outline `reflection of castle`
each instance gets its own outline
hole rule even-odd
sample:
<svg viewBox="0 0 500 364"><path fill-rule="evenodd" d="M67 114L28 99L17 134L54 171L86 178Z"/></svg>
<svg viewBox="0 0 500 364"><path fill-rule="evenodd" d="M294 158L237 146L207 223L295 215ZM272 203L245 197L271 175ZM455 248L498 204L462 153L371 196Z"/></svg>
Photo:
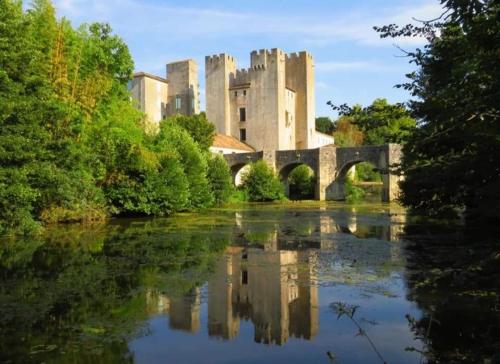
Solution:
<svg viewBox="0 0 500 364"><path fill-rule="evenodd" d="M209 335L225 339L233 339L238 333L240 319L253 321L255 330L254 337L256 342L267 343L284 344L290 336L307 339L314 337L318 329L318 291L314 283L316 255L313 251L286 251L233 248L217 266L215 275L209 282L208 311L208 321Z"/></svg>
<svg viewBox="0 0 500 364"><path fill-rule="evenodd" d="M169 297L165 295L157 295L150 291L147 296L148 306L148 311L151 313L160 313L169 315L169 325L172 329L185 331L193 333L199 331L200 325L200 292L199 288L194 288L187 294L183 296L175 296Z"/></svg>
<svg viewBox="0 0 500 364"><path fill-rule="evenodd" d="M236 213L235 234L242 241L235 241L242 246L229 247L224 256L215 264L215 270L208 280L208 336L230 341L239 334L241 321L251 321L254 327L254 341L261 343L283 345L290 336L310 340L315 336L319 327L317 269L320 251L328 251L335 254L336 259L345 260L351 264L353 255L357 257L356 269L362 270L373 265L375 261L398 261L402 258L398 244L378 244L377 239L393 241L404 225L404 216L387 215L385 221L378 221L378 225L357 218L356 214L342 216L335 219L330 215L322 214L314 221L298 217L284 226L272 223L268 226L256 225L242 213ZM185 295L178 297L148 293L149 313L163 313L169 315L169 325L172 329L195 333L200 330L200 288L193 288ZM361 243L355 239L345 240L345 234L363 238L375 238ZM288 239L287 231L292 225L295 233ZM257 243L261 248L247 246ZM297 234L297 228L302 232Z"/></svg>
<svg viewBox="0 0 500 364"><path fill-rule="evenodd" d="M318 289L315 283L315 270L317 254L314 250L294 251L265 250L256 248L246 249L233 247L228 249L223 259L219 259L214 273L208 281L208 336L229 340L234 338L239 334L240 320L249 320L253 323L255 341L261 343L283 345L290 336L311 340L318 331ZM200 289L194 289L186 295L179 297L170 297L148 293L149 312L169 314L169 326L173 329L196 333L200 327Z"/></svg>

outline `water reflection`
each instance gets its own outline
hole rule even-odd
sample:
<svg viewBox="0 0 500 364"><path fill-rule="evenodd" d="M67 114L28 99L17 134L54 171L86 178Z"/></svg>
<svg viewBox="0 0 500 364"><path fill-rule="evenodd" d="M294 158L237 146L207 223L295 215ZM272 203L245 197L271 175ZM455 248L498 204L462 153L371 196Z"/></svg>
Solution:
<svg viewBox="0 0 500 364"><path fill-rule="evenodd" d="M94 362L179 363L258 362L278 363L329 362L328 352L342 363L376 362L377 357L367 341L359 338L356 326L345 318L338 319L331 307L335 301L359 307L355 317L388 363L420 362L422 348L429 362L451 362L461 356L489 361L497 347L499 320L493 291L489 292L494 280L469 278L475 267L458 274L471 255L468 249L459 249L459 237L452 241L440 227L408 234L406 214L384 205L367 208L338 207L286 208L270 205L230 211L223 210L156 220L117 220L106 226L84 228L59 227L36 239L3 242L0 247L0 363L79 363ZM496 272L498 260L480 255L488 264L480 266L483 271ZM454 277L462 277L466 284L458 282ZM442 251L436 248L450 241Z"/></svg>
<svg viewBox="0 0 500 364"><path fill-rule="evenodd" d="M228 340L235 338L238 334L240 320L250 320L254 327L254 340L259 343L283 345L292 336L309 340L318 332L318 289L315 283L315 264L317 257L314 251L281 251L274 249L251 249L235 248L226 253L225 258L219 261L215 272L208 282L208 335Z"/></svg>
<svg viewBox="0 0 500 364"><path fill-rule="evenodd" d="M319 328L319 292L318 269L325 275L325 267L321 267L321 260L329 260L334 254L340 262L352 260L353 256L357 256L355 270L373 269L381 261L400 262L400 245L387 243L397 240L404 225L404 214L385 214L381 222L378 216L377 226L370 225L369 217L357 218L355 209L352 215L334 217L328 212L321 213L302 211L271 212L267 217L265 211L256 216L254 211L240 211L234 213L234 242L214 264L213 270L206 282L207 327L206 332L209 337L226 341L234 340L239 334L242 321L252 323L254 343L284 345L291 337L310 341L317 335ZM149 305L157 308L156 314L168 315L170 329L196 333L200 331L202 296L202 287L195 287L181 296L149 293L148 298ZM373 242L364 246L357 240L371 238ZM345 240L349 236L353 237L351 243ZM337 272L344 268L339 266ZM338 280L343 281L340 274ZM370 251L376 245L377 249Z"/></svg>

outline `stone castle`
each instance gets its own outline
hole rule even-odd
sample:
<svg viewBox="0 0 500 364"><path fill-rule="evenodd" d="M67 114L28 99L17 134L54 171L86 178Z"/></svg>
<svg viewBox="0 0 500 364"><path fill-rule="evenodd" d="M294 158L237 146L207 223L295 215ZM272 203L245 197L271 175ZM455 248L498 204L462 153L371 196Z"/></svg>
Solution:
<svg viewBox="0 0 500 364"><path fill-rule="evenodd" d="M208 120L215 124L217 134L213 150L224 153L234 153L267 150L291 150L316 148L333 143L333 137L317 132L315 126L314 64L312 56L306 52L287 54L279 49L251 51L251 63L249 69L238 69L235 58L227 54L207 56L205 60L206 94L206 113ZM166 79L141 72L135 74L131 89L132 97L137 100L140 108L153 123L177 113L191 115L199 112L199 101L197 67L194 59L167 64L167 75Z"/></svg>

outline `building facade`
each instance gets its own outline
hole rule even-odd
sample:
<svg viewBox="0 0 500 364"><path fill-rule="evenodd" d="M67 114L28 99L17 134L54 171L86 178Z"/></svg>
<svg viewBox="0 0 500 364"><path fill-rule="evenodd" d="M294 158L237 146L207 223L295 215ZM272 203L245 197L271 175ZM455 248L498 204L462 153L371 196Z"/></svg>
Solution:
<svg viewBox="0 0 500 364"><path fill-rule="evenodd" d="M166 78L160 77L143 72L135 73L130 86L131 97L137 102L137 107L146 114L149 121L154 124L158 124L163 119L176 114L192 115L200 112L198 74L197 63L193 60L186 60L167 64L166 69Z"/></svg>
<svg viewBox="0 0 500 364"><path fill-rule="evenodd" d="M207 118L215 124L217 133L233 137L251 146L256 150L283 150L310 149L333 143L333 137L319 133L315 129L314 61L311 55L306 52L287 54L279 49L252 51L250 69L237 69L237 62L232 56L225 54L207 56L205 60L206 94L206 108Z"/></svg>

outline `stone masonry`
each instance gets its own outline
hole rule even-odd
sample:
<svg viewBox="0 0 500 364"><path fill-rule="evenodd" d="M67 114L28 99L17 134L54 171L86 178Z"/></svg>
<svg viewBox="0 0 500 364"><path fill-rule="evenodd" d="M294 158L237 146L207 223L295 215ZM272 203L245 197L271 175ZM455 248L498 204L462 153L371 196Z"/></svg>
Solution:
<svg viewBox="0 0 500 364"><path fill-rule="evenodd" d="M281 151L266 151L251 153L230 154L224 155L234 177L247 164L260 160L266 161L279 175L282 181L287 185L288 175L298 165L305 164L312 169L316 177L316 184L315 199L320 200L341 200L345 199L344 185L348 171L354 165L361 162L369 162L381 173L383 184L382 201L389 202L395 200L399 194L399 176L395 175L391 167L400 162L401 158L401 146L396 144L390 144L379 146L343 147L328 146L312 149Z"/></svg>

